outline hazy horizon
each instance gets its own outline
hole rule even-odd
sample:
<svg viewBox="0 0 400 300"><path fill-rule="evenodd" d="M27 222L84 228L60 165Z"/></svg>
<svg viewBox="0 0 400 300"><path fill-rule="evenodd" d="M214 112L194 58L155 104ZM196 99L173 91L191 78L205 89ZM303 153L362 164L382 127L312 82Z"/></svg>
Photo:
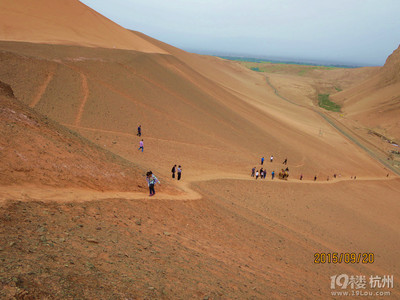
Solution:
<svg viewBox="0 0 400 300"><path fill-rule="evenodd" d="M359 67L366 67L377 66L373 64L364 64L356 63L349 61L340 61L317 59L313 59L301 57L282 57L270 55L258 55L247 53L224 52L218 51L201 50L197 49L183 48L181 49L189 52L203 55L207 55L225 58L227 57L232 58L255 59L266 61L288 63L286 62L294 63L298 63L314 65L337 66L345 66L350 68Z"/></svg>
<svg viewBox="0 0 400 300"><path fill-rule="evenodd" d="M400 19L398 15L400 8L400 0L358 0L348 1L342 0L330 1L305 0L301 1L287 0L272 0L266 1L256 0L246 1L236 0L229 4L221 0L198 0L189 2L180 0L166 2L159 0L149 0L145 2L134 0L117 0L112 3L104 0L83 0L82 2L125 28L138 31L164 42L185 50L208 53L230 53L234 55L241 54L266 57L279 57L315 61L324 61L363 66L383 65L387 57L400 45Z"/></svg>

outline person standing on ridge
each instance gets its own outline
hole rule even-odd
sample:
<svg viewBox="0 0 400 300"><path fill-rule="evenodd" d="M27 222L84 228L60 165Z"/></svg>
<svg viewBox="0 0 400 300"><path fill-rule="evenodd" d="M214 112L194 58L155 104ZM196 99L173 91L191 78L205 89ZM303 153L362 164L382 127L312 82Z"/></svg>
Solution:
<svg viewBox="0 0 400 300"><path fill-rule="evenodd" d="M271 155L270 160L271 164L272 163L274 158L273 155Z"/></svg>
<svg viewBox="0 0 400 300"><path fill-rule="evenodd" d="M141 125L139 125L137 129L137 136L141 137Z"/></svg>
<svg viewBox="0 0 400 300"><path fill-rule="evenodd" d="M152 172L153 171L150 171L146 173L146 180L148 184L150 194L148 195L151 196L155 195L155 191L154 186L157 182L158 183L160 184L160 182L155 176Z"/></svg>
<svg viewBox="0 0 400 300"><path fill-rule="evenodd" d="M181 179L181 175L182 171L181 165L179 165L177 171L177 180L180 180Z"/></svg>
<svg viewBox="0 0 400 300"><path fill-rule="evenodd" d="M143 139L139 142L139 146L138 150L142 149L141 150L143 153L144 147Z"/></svg>
<svg viewBox="0 0 400 300"><path fill-rule="evenodd" d="M172 171L172 178L174 179L175 178L176 166L178 165L175 164L172 168L171 173Z"/></svg>
<svg viewBox="0 0 400 300"><path fill-rule="evenodd" d="M261 160L261 165L263 165L264 161L264 157L262 157Z"/></svg>

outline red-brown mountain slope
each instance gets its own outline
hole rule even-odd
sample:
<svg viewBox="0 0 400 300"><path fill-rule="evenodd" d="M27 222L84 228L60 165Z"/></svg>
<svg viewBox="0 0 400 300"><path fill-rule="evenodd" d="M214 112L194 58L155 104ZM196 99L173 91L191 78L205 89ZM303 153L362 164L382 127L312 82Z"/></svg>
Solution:
<svg viewBox="0 0 400 300"><path fill-rule="evenodd" d="M388 58L385 64L376 75L358 85L333 96L333 100L343 105L344 111L348 117L354 120L358 120L362 124L379 132L391 138L398 140L400 139L400 46Z"/></svg>
<svg viewBox="0 0 400 300"><path fill-rule="evenodd" d="M92 188L97 190L144 191L144 185L139 186L141 181L143 172L130 163L100 148L72 132L30 109L13 97L12 89L6 84L0 81L0 181L1 185L17 185L26 184L43 186Z"/></svg>

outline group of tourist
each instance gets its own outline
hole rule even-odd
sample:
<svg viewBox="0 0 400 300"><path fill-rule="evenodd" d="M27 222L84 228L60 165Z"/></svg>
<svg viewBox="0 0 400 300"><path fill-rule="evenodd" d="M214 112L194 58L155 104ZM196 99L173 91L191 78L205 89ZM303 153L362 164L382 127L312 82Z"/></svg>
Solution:
<svg viewBox="0 0 400 300"><path fill-rule="evenodd" d="M266 169L262 168L259 169L261 170L256 170L256 167L253 167L251 173L251 177L255 177L256 181L260 176L260 179L265 179L267 174L267 173ZM287 179L287 178L289 175L289 168L287 167L286 169L282 169L282 170L279 174L279 178L283 179ZM274 169L271 173L271 179L273 180L275 177L275 173ZM264 165L265 158L263 157L261 157L261 165ZM272 154L270 157L270 161L271 163L274 161L274 157ZM285 158L283 162L284 165L287 165L287 158Z"/></svg>
<svg viewBox="0 0 400 300"><path fill-rule="evenodd" d="M263 179L267 178L266 177L267 173L266 169L262 168L259 169L261 170L257 170L254 166L251 171L251 177L253 177L257 180L258 178ZM289 176L289 168L287 167L286 168L282 168L278 175L279 179L287 180ZM287 166L288 163L288 159L286 157L282 163L283 165ZM265 159L264 157L261 157L260 164L264 166ZM275 173L274 169L271 173L271 179L273 180L275 177ZM274 160L274 156L272 154L270 157L271 164ZM339 177L342 175L332 174L335 179L339 176ZM303 180L304 177L302 173L298 179ZM316 174L312 180L317 181L317 175ZM351 176L351 179L356 179L356 176ZM328 182L330 179L328 175L327 180Z"/></svg>
<svg viewBox="0 0 400 300"><path fill-rule="evenodd" d="M154 187L156 183L160 184L160 182L157 178L152 172L153 171L148 171L146 174L146 180L149 188L149 192L150 192L149 196L153 196L155 194L155 190ZM177 175L177 180L181 180L182 174L182 169L181 165L177 166L176 164L172 167L171 171L173 180L174 178L175 180L175 172ZM139 146L138 150L144 151L144 143L142 138L139 142ZM140 124L137 129L137 136L140 137L142 136L142 129Z"/></svg>
<svg viewBox="0 0 400 300"><path fill-rule="evenodd" d="M181 178L182 172L182 168L180 164L177 168L177 165L176 164L172 167L171 171L173 180L174 178L175 180L175 173L177 173L177 180L180 180Z"/></svg>

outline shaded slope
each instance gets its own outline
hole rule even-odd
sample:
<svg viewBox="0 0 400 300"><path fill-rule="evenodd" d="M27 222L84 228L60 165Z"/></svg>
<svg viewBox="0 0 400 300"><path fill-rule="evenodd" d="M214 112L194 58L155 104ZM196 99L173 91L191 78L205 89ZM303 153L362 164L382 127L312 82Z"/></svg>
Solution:
<svg viewBox="0 0 400 300"><path fill-rule="evenodd" d="M0 160L0 185L10 185L25 184L45 186L90 188L98 190L119 190L134 191L145 190L140 186L141 172L130 163L120 158L99 148L93 144L31 110L14 98L10 87L0 81L0 145L2 154Z"/></svg>
<svg viewBox="0 0 400 300"><path fill-rule="evenodd" d="M150 44L131 32L125 29L93 10L77 0L60 0L56 1L48 0L39 0L34 2L27 0L12 1L10 0L2 0L0 3L0 40L29 42L36 43L61 44L80 45L92 47L97 47L127 49L155 53L165 52Z"/></svg>

